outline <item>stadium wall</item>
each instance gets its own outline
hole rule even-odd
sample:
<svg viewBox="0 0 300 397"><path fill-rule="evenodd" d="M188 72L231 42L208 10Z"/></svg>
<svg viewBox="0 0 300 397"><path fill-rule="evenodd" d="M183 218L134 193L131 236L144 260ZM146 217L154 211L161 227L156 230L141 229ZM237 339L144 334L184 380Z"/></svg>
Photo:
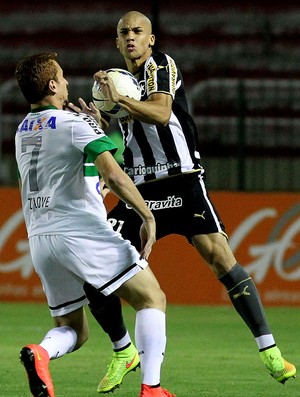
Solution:
<svg viewBox="0 0 300 397"><path fill-rule="evenodd" d="M212 192L211 196L226 227L230 244L236 256L249 272L255 281L261 294L263 303L268 306L300 306L300 193L250 193L228 192ZM172 235L157 242L150 257L150 264L167 295L168 302L179 304L221 305L229 303L226 293L220 284L216 280L204 262L198 256L195 251L183 237ZM39 280L32 267L18 189L14 188L0 188L1 207L0 220L0 301L32 301L41 302L45 300ZM116 199L111 193L105 200L108 209L115 205Z"/></svg>

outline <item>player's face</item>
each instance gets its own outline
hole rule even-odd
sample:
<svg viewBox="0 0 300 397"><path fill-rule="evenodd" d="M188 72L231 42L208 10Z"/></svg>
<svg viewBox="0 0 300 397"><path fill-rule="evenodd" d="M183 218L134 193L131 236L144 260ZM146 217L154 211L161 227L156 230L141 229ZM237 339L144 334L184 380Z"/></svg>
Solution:
<svg viewBox="0 0 300 397"><path fill-rule="evenodd" d="M65 79L63 75L63 71L59 64L55 61L54 60L55 64L56 62L57 72L55 80L57 88L57 97L61 102L64 109L67 105L69 100L68 99L68 83L66 79Z"/></svg>
<svg viewBox="0 0 300 397"><path fill-rule="evenodd" d="M137 15L131 15L120 20L117 29L117 37L116 41L117 47L125 59L131 61L138 61L139 64L143 63L150 55L152 51L151 47L154 43L155 39L153 34L151 32L151 25L148 19Z"/></svg>

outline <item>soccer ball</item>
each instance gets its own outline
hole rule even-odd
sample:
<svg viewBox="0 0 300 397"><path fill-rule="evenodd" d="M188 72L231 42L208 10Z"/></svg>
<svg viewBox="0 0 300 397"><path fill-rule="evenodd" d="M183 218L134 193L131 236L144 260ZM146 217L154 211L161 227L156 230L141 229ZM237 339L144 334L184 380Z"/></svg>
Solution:
<svg viewBox="0 0 300 397"><path fill-rule="evenodd" d="M141 89L137 80L130 72L125 70L116 68L113 68L106 71L113 80L116 89L119 94L136 100L140 100L141 96ZM92 90L92 98L95 105L100 111L108 115L113 118L120 118L128 115L128 113L119 105L106 99L105 96L101 90L99 83L95 80Z"/></svg>

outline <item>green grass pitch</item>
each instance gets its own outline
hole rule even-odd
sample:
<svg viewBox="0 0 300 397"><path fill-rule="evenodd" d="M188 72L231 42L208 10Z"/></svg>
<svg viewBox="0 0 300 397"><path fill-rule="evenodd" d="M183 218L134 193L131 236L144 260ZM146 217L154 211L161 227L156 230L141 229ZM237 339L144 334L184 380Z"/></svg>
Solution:
<svg viewBox="0 0 300 397"><path fill-rule="evenodd" d="M175 306L169 305L167 315L167 331L168 337L166 355L162 370L162 385L180 397L288 397L300 395L300 387L298 378L290 380L284 385L277 383L266 371L258 355L255 341L232 307ZM0 345L0 397L30 397L26 375L23 367L19 362L19 349L28 343L39 343L43 336L53 325L46 304L22 304L0 303ZM111 355L110 344L106 336L88 312L90 328L90 340L78 351L51 362L50 367L55 387L56 397L101 397L96 391L97 383L105 372ZM267 308L267 315L278 345L284 357L296 365L300 366L300 341L299 337L300 323L299 308ZM121 388L108 396L121 397L138 397L140 385L140 371L126 375ZM128 306L124 306L124 315L132 336L134 325L134 311Z"/></svg>

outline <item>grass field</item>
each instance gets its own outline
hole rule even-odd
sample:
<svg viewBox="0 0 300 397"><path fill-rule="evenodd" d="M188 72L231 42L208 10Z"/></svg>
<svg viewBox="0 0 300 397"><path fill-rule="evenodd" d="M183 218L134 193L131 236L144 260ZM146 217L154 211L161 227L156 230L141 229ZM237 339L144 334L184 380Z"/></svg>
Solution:
<svg viewBox="0 0 300 397"><path fill-rule="evenodd" d="M202 307L168 306L168 337L167 350L162 372L162 385L181 397L295 397L300 395L299 379L293 379L282 386L269 376L258 356L256 344L248 330L231 307ZM53 326L45 304L16 304L0 303L0 312L1 316L0 329L1 352L0 357L0 397L26 397L30 396L24 369L18 358L20 348L27 343L39 343L46 331ZM105 371L111 353L109 341L89 314L90 332L90 339L80 350L57 360L51 361L50 367L55 387L56 397L92 397L100 396L96 391L98 382ZM266 311L278 344L284 356L300 368L300 341L299 337L300 321L299 309L291 308L271 308ZM123 384L112 396L116 397L138 397L140 385L140 370L125 377ZM129 328L133 336L134 311L125 305L124 313Z"/></svg>

